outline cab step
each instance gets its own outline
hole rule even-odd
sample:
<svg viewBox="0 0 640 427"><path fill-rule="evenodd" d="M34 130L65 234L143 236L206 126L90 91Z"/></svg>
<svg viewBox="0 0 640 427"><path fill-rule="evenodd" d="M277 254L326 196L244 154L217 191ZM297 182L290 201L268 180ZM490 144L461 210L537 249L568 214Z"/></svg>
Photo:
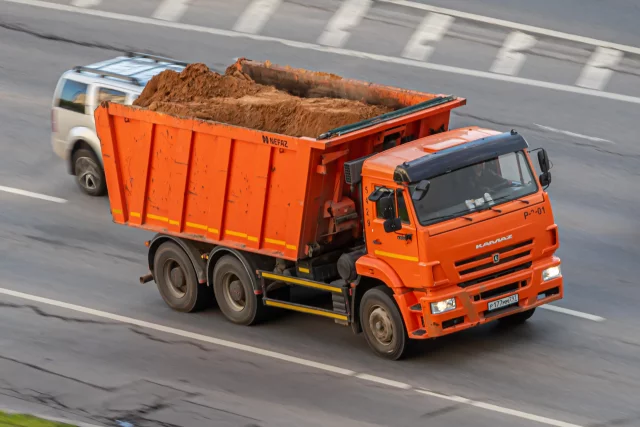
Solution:
<svg viewBox="0 0 640 427"><path fill-rule="evenodd" d="M349 308L349 287L346 281L342 280L336 280L329 283L321 282L289 275L285 275L272 272L259 270L257 273L261 280L261 284L263 295L263 301L265 305L275 307L326 317L334 319L336 323L347 325L351 324L351 316ZM284 301L270 296L268 282L281 282L291 286L301 286L331 293L332 299L332 310L324 308L301 304L289 301Z"/></svg>

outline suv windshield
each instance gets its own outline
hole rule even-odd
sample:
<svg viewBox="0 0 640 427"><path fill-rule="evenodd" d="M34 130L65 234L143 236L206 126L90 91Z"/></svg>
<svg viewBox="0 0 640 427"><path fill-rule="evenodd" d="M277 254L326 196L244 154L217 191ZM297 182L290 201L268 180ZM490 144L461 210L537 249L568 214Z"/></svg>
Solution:
<svg viewBox="0 0 640 427"><path fill-rule="evenodd" d="M510 201L536 192L538 187L526 157L522 151L510 153L479 163L456 170L430 179L430 189L421 201L413 201L420 225L427 225L490 208L495 205ZM417 183L409 185L409 189L412 194Z"/></svg>

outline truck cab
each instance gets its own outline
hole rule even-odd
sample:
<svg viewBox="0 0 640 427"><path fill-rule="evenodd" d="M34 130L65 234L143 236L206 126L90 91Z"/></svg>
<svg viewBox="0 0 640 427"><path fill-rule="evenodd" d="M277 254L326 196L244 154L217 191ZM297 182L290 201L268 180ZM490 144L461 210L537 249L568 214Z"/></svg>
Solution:
<svg viewBox="0 0 640 427"><path fill-rule="evenodd" d="M379 279L392 288L410 338L434 338L496 319L520 322L530 317L537 306L562 298L563 290L559 259L554 255L559 245L558 233L548 196L544 189L550 182L549 161L543 148L539 152L541 174L538 178L529 155L527 141L515 131L504 133L477 127L470 127L440 133L403 144L367 158L362 165L362 183L364 227L367 254L356 261L358 275Z"/></svg>

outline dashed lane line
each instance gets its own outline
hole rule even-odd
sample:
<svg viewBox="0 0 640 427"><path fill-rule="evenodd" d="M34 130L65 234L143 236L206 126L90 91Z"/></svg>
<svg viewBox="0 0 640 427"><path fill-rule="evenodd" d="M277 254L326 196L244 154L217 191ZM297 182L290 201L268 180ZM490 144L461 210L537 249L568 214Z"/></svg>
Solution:
<svg viewBox="0 0 640 427"><path fill-rule="evenodd" d="M597 322L604 322L606 319L600 316L590 314L557 306L555 305L547 304L540 306L540 308L555 312L580 318Z"/></svg>
<svg viewBox="0 0 640 427"><path fill-rule="evenodd" d="M596 142L602 142L615 145L615 142L607 139L591 136L569 131L557 129L552 127L534 123L536 127L546 130L550 132L562 134L568 136L591 141Z"/></svg>
<svg viewBox="0 0 640 427"><path fill-rule="evenodd" d="M515 30L552 37L595 46L600 46L636 54L640 54L640 48L596 39L533 26L489 17L445 8L404 0L379 0L383 3L393 4L426 11L443 14L458 18L509 28Z"/></svg>
<svg viewBox="0 0 640 427"><path fill-rule="evenodd" d="M65 199L59 198L42 194L5 186L0 186L0 191L13 194L34 198L48 201L58 203L65 203L68 201Z"/></svg>
<svg viewBox="0 0 640 427"><path fill-rule="evenodd" d="M255 34L260 32L269 19L282 3L282 0L253 0L238 19L234 25L233 30L240 32Z"/></svg>
<svg viewBox="0 0 640 427"><path fill-rule="evenodd" d="M156 19L170 21L178 21L186 11L188 7L188 0L163 0L162 2L154 12L152 16Z"/></svg>
<svg viewBox="0 0 640 427"><path fill-rule="evenodd" d="M324 31L318 39L318 44L336 47L340 47L344 45L350 36L350 29L358 26L363 17L366 15L372 4L372 0L344 0L337 11L328 22Z"/></svg>
<svg viewBox="0 0 640 427"><path fill-rule="evenodd" d="M149 18L83 8L37 0L0 0L1 2L18 4L109 19L181 30L234 38L245 38L258 41L273 42L289 47L376 61L381 62L408 66L442 72L486 79L514 83L529 86L613 100L627 103L640 104L640 97L632 96L567 85L481 71L418 61L410 59L370 53L347 49L285 39L255 34L242 33L235 31L160 20Z"/></svg>
<svg viewBox="0 0 640 427"><path fill-rule="evenodd" d="M0 294L8 296L77 312L97 317L140 327L232 349L333 373L395 388L408 390L432 397L456 402L478 408L536 422L541 424L558 427L585 427L579 425L537 415L492 404L456 396L449 395L419 388L414 388L408 384L393 380L358 372L332 365L321 363L260 348L175 328L77 305L3 288L0 288Z"/></svg>

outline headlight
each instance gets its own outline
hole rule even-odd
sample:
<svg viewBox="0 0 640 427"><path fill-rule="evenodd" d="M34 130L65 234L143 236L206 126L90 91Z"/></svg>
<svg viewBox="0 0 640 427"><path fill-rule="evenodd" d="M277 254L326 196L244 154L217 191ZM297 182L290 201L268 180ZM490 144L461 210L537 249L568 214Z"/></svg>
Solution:
<svg viewBox="0 0 640 427"><path fill-rule="evenodd" d="M456 301L454 297L449 299L445 300L434 303L431 303L431 310L432 314L440 314L452 310L456 308Z"/></svg>
<svg viewBox="0 0 640 427"><path fill-rule="evenodd" d="M561 276L561 271L560 266L555 266L545 269L542 273L542 279L543 281L547 281Z"/></svg>

